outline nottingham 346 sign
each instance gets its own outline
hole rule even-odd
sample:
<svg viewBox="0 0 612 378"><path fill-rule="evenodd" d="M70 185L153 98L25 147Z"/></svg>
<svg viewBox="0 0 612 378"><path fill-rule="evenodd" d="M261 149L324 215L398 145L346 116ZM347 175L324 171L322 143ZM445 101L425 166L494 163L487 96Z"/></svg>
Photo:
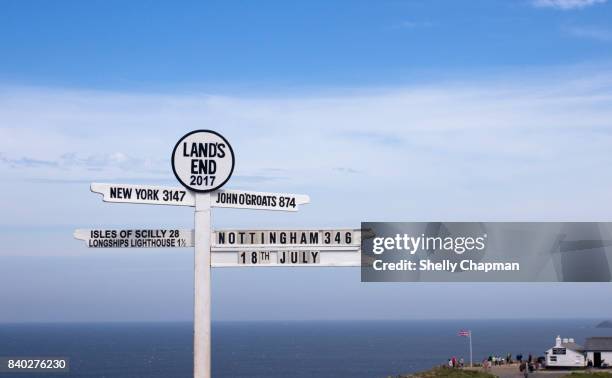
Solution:
<svg viewBox="0 0 612 378"><path fill-rule="evenodd" d="M173 172L184 188L142 185L95 183L91 184L91 191L101 194L104 202L183 206L194 207L194 229L161 228L157 229L81 229L74 231L75 238L85 241L90 248L175 248L194 247L194 378L209 378L211 373L211 309L210 268L215 267L266 267L279 266L302 267L333 266L361 266L360 252L361 234L360 230L347 228L329 229L253 229L243 230L237 229L213 231L211 225L211 208L215 207L296 212L300 206L310 202L308 195L221 189L229 180L234 170L235 162L234 152L227 139L218 133L210 130L195 130L180 138L173 149L171 159Z"/></svg>

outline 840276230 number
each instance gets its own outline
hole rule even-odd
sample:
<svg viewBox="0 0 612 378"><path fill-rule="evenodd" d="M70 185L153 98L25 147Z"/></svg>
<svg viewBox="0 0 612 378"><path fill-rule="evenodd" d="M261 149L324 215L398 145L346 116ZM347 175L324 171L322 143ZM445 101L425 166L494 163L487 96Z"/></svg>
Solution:
<svg viewBox="0 0 612 378"><path fill-rule="evenodd" d="M69 362L68 358L62 357L0 357L0 373L13 372L69 372Z"/></svg>

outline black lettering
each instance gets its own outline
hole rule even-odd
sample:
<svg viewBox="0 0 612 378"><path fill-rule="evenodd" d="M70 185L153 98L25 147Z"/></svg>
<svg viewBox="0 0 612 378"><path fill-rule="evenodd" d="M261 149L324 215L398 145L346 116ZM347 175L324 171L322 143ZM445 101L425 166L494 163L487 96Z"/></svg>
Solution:
<svg viewBox="0 0 612 378"><path fill-rule="evenodd" d="M185 141L183 144L182 153L184 157L211 158L223 158L227 155L226 151L227 145L224 143L192 143L189 149Z"/></svg>
<svg viewBox="0 0 612 378"><path fill-rule="evenodd" d="M217 146L218 150L217 157L222 158L226 157L225 156L225 152L224 150L226 146L224 143L219 143Z"/></svg>
<svg viewBox="0 0 612 378"><path fill-rule="evenodd" d="M132 190L131 188L115 187L111 187L110 190L110 198L126 199L130 199Z"/></svg>
<svg viewBox="0 0 612 378"><path fill-rule="evenodd" d="M319 253L318 251L313 251L311 252L312 258L312 262L314 263L318 263L318 260L317 260Z"/></svg>
<svg viewBox="0 0 612 378"><path fill-rule="evenodd" d="M217 165L216 160L206 159L205 160L199 159L191 159L191 174L198 175L202 175L202 174L206 175L210 174L211 175L216 173Z"/></svg>
<svg viewBox="0 0 612 378"><path fill-rule="evenodd" d="M317 232L311 232L310 235L310 244L318 244L319 240L319 233Z"/></svg>

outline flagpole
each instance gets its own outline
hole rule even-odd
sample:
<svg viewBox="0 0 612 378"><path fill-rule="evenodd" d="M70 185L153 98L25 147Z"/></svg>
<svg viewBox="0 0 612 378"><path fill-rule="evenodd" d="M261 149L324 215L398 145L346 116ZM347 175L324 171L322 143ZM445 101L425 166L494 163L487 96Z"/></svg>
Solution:
<svg viewBox="0 0 612 378"><path fill-rule="evenodd" d="M472 334L470 329L469 334L469 341L470 359L470 367L473 367L472 354Z"/></svg>

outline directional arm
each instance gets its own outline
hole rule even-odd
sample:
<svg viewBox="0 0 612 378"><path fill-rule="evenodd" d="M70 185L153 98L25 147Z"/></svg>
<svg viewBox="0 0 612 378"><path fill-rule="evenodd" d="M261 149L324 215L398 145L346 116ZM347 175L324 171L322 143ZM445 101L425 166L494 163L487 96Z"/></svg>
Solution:
<svg viewBox="0 0 612 378"><path fill-rule="evenodd" d="M96 183L92 183L90 188L92 192L102 194L104 202L127 203L163 205L188 206L195 206L195 199L192 192L180 187L170 187L143 185L117 184Z"/></svg>
<svg viewBox="0 0 612 378"><path fill-rule="evenodd" d="M104 202L147 204L183 206L195 206L195 199L194 192L180 187L170 187L143 185L96 183L91 183L91 192L102 194ZM283 211L295 212L299 210L299 206L310 202L309 196L301 194L273 193L225 189L221 189L211 193L211 207Z"/></svg>

